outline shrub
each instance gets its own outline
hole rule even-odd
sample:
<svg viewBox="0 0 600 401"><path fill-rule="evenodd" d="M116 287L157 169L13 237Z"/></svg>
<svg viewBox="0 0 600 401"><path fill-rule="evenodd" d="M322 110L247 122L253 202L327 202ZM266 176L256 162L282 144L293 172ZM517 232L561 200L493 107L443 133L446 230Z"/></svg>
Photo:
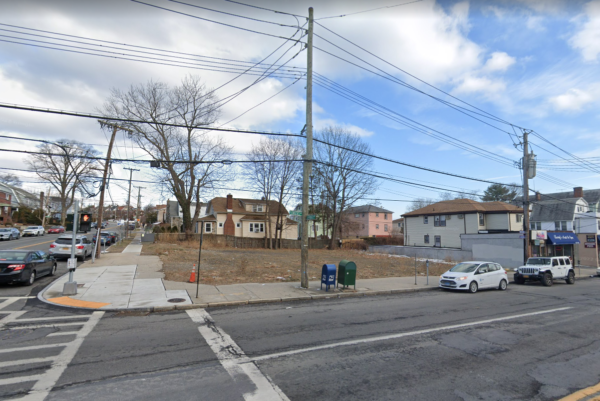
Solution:
<svg viewBox="0 0 600 401"><path fill-rule="evenodd" d="M352 241L342 242L342 249L357 250L361 250L365 251L368 250L369 245L366 241L362 240L358 240L357 242L356 240Z"/></svg>

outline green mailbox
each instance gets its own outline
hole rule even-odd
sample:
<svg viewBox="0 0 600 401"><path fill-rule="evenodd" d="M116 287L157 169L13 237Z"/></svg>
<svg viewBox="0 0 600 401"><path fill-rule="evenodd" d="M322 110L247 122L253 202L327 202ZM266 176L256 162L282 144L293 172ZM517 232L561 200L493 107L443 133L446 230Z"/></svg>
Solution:
<svg viewBox="0 0 600 401"><path fill-rule="evenodd" d="M343 260L339 263L338 270L338 277L337 282L345 287L352 285L354 286L354 289L356 289L356 265L353 261Z"/></svg>

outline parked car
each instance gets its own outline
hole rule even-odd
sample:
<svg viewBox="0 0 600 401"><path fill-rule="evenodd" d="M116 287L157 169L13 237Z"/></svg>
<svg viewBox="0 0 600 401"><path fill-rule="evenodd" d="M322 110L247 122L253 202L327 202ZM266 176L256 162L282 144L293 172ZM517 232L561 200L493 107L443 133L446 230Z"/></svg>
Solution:
<svg viewBox="0 0 600 401"><path fill-rule="evenodd" d="M128 225L128 229L130 230L134 230L135 228L135 224L131 223Z"/></svg>
<svg viewBox="0 0 600 401"><path fill-rule="evenodd" d="M101 228L106 228L107 226L107 222L102 222L101 224Z"/></svg>
<svg viewBox="0 0 600 401"><path fill-rule="evenodd" d="M100 245L104 246L106 245L110 245L112 242L110 234L106 232L101 232L100 237ZM95 234L92 239L92 242L95 243L97 238L97 234Z"/></svg>
<svg viewBox="0 0 600 401"><path fill-rule="evenodd" d="M562 257L532 257L528 259L525 266L520 266L515 273L514 280L516 284L523 284L527 281L539 281L545 286L551 286L554 279L565 280L567 284L575 284L575 273L569 257L564 256Z"/></svg>
<svg viewBox="0 0 600 401"><path fill-rule="evenodd" d="M62 226L52 226L46 231L50 234L60 234L65 232L65 228Z"/></svg>
<svg viewBox="0 0 600 401"><path fill-rule="evenodd" d="M119 233L114 231L106 231L113 236L113 243L115 243L119 241L119 237L120 237Z"/></svg>
<svg viewBox="0 0 600 401"><path fill-rule="evenodd" d="M42 237L45 233L45 230L43 226L30 226L23 230L22 235L23 237L30 236L38 236L42 235Z"/></svg>
<svg viewBox="0 0 600 401"><path fill-rule="evenodd" d="M21 235L20 231L18 229L9 227L7 228L0 228L0 240L6 240L19 239Z"/></svg>
<svg viewBox="0 0 600 401"><path fill-rule="evenodd" d="M49 253L57 259L60 258L70 258L71 254L72 240L73 236L69 234L67 235L63 235L56 239L50 246ZM89 241L85 235L78 235L75 237L76 241L75 257L82 262L86 257L91 255L93 251L93 245L91 241Z"/></svg>
<svg viewBox="0 0 600 401"><path fill-rule="evenodd" d="M464 290L475 294L479 289L492 288L496 288L503 291L507 289L508 285L508 277L506 272L498 263L483 261L469 261L460 263L441 275L439 285L440 288L449 289Z"/></svg>
<svg viewBox="0 0 600 401"><path fill-rule="evenodd" d="M93 228L97 228L97 222L92 222L90 227Z"/></svg>
<svg viewBox="0 0 600 401"><path fill-rule="evenodd" d="M0 250L0 283L8 283L19 282L28 285L32 285L37 277L47 275L54 276L58 267L56 261L53 257L42 251L8 250Z"/></svg>

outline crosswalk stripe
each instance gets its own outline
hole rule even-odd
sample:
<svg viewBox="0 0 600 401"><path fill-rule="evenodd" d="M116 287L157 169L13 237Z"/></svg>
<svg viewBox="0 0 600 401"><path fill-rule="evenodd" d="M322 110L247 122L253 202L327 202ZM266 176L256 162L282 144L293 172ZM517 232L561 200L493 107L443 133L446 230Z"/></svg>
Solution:
<svg viewBox="0 0 600 401"><path fill-rule="evenodd" d="M54 360L55 358L53 355L52 357L34 358L26 359L14 360L10 361L0 362L0 368L8 367L18 365L30 364L39 363L50 362Z"/></svg>
<svg viewBox="0 0 600 401"><path fill-rule="evenodd" d="M19 352L34 350L50 348L59 347L63 347L67 345L67 343L57 343L55 344L49 344L33 346L21 347L5 349L0 349L0 353L4 353Z"/></svg>
<svg viewBox="0 0 600 401"><path fill-rule="evenodd" d="M0 379L0 386L15 384L21 383L25 382L36 381L40 379L41 375L32 375L30 376L21 376L3 379Z"/></svg>

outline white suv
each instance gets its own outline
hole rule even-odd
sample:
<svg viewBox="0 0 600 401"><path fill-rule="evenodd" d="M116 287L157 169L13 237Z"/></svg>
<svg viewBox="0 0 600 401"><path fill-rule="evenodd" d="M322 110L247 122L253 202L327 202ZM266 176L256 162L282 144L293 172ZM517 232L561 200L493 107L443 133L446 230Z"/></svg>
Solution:
<svg viewBox="0 0 600 401"><path fill-rule="evenodd" d="M45 233L44 227L42 226L30 226L23 230L22 235L23 237L30 236L37 236L42 235L42 237Z"/></svg>
<svg viewBox="0 0 600 401"><path fill-rule="evenodd" d="M514 280L516 284L523 284L527 281L539 281L545 286L551 286L554 279L564 280L569 284L574 284L575 280L575 273L569 257L533 257L528 259L526 265L518 268L514 276Z"/></svg>

